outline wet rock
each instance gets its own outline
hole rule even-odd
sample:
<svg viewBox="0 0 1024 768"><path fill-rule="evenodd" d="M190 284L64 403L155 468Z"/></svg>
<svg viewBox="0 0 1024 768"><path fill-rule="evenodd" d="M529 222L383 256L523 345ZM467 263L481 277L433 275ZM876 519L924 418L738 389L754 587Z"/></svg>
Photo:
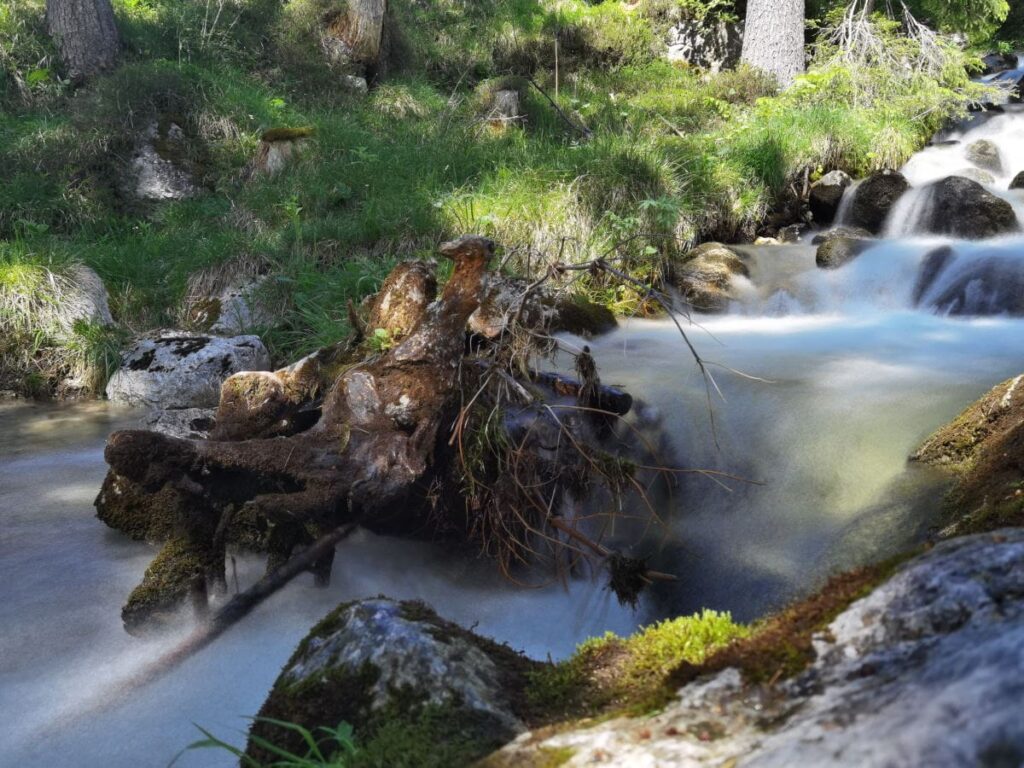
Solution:
<svg viewBox="0 0 1024 768"><path fill-rule="evenodd" d="M1009 203L989 192L977 182L961 177L951 176L933 184L928 191L930 198L926 209L927 214L920 224L925 232L948 235L965 239L982 239L1018 231L1019 227L1015 212Z"/></svg>
<svg viewBox="0 0 1024 768"><path fill-rule="evenodd" d="M995 183L995 178L990 172L977 168L965 168L953 174L968 179L984 185L991 185Z"/></svg>
<svg viewBox="0 0 1024 768"><path fill-rule="evenodd" d="M798 223L785 226L779 230L777 239L782 244L793 244L798 243L803 235L808 229L807 224Z"/></svg>
<svg viewBox="0 0 1024 768"><path fill-rule="evenodd" d="M679 22L669 30L667 42L667 56L670 61L684 62L692 66L715 73L735 66L739 61L742 50L743 25L718 19L701 20L695 19L688 19Z"/></svg>
<svg viewBox="0 0 1024 768"><path fill-rule="evenodd" d="M310 631L288 662L259 713L261 717L297 723L315 731L318 726L333 727L344 720L353 726L358 740L365 741L386 724L415 723L424 712L444 713L438 723L461 734L469 743L467 764L525 729L516 702L522 693L531 663L506 647L495 644L442 619L424 605L378 598L341 605ZM251 732L288 749L301 750L303 745L294 734L257 720ZM258 760L271 757L251 740L247 752ZM438 734L431 745L440 748Z"/></svg>
<svg viewBox="0 0 1024 768"><path fill-rule="evenodd" d="M818 247L816 255L816 263L819 268L828 269L835 269L843 266L862 254L876 244L874 240L850 234L856 230L841 229L827 235Z"/></svg>
<svg viewBox="0 0 1024 768"><path fill-rule="evenodd" d="M672 265L669 276L670 283L679 291L684 301L695 310L701 312L725 312L732 300L732 281L736 276L749 277L749 269L736 252L719 243L706 243L686 253L677 263Z"/></svg>
<svg viewBox="0 0 1024 768"><path fill-rule="evenodd" d="M1010 70L1015 70L1018 66L1018 59L1016 54L991 53L982 57L983 68L983 75L990 75Z"/></svg>
<svg viewBox="0 0 1024 768"><path fill-rule="evenodd" d="M674 700L654 715L618 719L545 733L526 734L484 762L483 766L541 766L550 754L560 754L566 767L599 763L624 766L669 765L683 767L730 765L775 768L827 765L842 768L875 765L914 766L1017 765L1024 754L1024 722L1018 706L1024 687L1024 530L1007 530L945 542L906 564L891 579L841 613L815 641L816 661L802 676L774 686L746 684L732 668L683 687Z"/></svg>
<svg viewBox="0 0 1024 768"><path fill-rule="evenodd" d="M900 172L888 170L874 174L858 186L855 192L850 214L850 225L867 230L873 234L879 234L882 230L890 212L900 197L911 188L905 177Z"/></svg>
<svg viewBox="0 0 1024 768"><path fill-rule="evenodd" d="M840 170L835 170L825 175L812 185L809 195L809 206L815 222L822 225L828 225L834 221L844 194L852 182L852 178L846 173Z"/></svg>
<svg viewBox="0 0 1024 768"><path fill-rule="evenodd" d="M926 254L913 292L913 302L915 307L919 305L942 273L956 258L951 246L942 246Z"/></svg>
<svg viewBox="0 0 1024 768"><path fill-rule="evenodd" d="M983 139L974 142L967 146L966 151L967 159L980 168L995 173L1001 173L1003 168L1002 159L998 148L993 142Z"/></svg>
<svg viewBox="0 0 1024 768"><path fill-rule="evenodd" d="M160 409L215 408L219 401L221 383L231 375L240 371L269 369L270 360L266 348L257 336L242 336L227 338L172 331L165 331L140 339L125 355L121 367L107 384L106 395L111 401Z"/></svg>
<svg viewBox="0 0 1024 768"><path fill-rule="evenodd" d="M958 478L947 499L947 509L950 519L945 535L957 535L987 531L1007 525L1024 526L1024 495L1020 481L1024 474L1024 374L999 384L925 441L910 459L951 471Z"/></svg>
<svg viewBox="0 0 1024 768"><path fill-rule="evenodd" d="M1022 172L1017 174L1011 182L1009 186L1010 190L1024 189L1024 172Z"/></svg>
<svg viewBox="0 0 1024 768"><path fill-rule="evenodd" d="M182 128L175 122L151 120L138 138L134 152L129 162L124 187L127 193L138 200L149 201L162 201L186 199L195 196L199 191L188 156L187 139Z"/></svg>

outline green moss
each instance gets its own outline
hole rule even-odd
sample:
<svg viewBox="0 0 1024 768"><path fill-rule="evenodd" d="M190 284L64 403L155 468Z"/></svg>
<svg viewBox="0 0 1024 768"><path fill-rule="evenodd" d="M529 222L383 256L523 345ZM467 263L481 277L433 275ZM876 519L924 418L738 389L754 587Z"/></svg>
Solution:
<svg viewBox="0 0 1024 768"><path fill-rule="evenodd" d="M664 621L647 628L628 638L623 638L610 634L584 642L571 658L558 664L547 665L531 675L528 694L536 711L542 719L552 720L571 716L592 715L604 711L647 711L663 703L666 690L665 680L681 663L700 664L711 654L732 642L749 636L749 629L732 621L729 614L706 610L699 614Z"/></svg>
<svg viewBox="0 0 1024 768"><path fill-rule="evenodd" d="M682 661L664 678L669 691L675 690L702 675L730 668L738 668L746 681L752 683L771 683L798 675L815 659L812 641L814 634L822 631L853 602L865 596L892 575L899 565L917 552L911 552L880 564L858 569L834 576L816 593L759 622L744 632L738 634L734 640L698 661Z"/></svg>
<svg viewBox="0 0 1024 768"><path fill-rule="evenodd" d="M183 605L198 581L204 582L211 565L197 550L194 544L182 538L172 538L166 543L147 569L141 582L132 592L122 610L122 618L128 631L137 631L149 625L158 626L166 615L175 612Z"/></svg>
<svg viewBox="0 0 1024 768"><path fill-rule="evenodd" d="M315 132L315 127L311 126L303 127L283 127L275 128L265 131L261 136L262 141L270 143L284 141L295 141L311 137Z"/></svg>

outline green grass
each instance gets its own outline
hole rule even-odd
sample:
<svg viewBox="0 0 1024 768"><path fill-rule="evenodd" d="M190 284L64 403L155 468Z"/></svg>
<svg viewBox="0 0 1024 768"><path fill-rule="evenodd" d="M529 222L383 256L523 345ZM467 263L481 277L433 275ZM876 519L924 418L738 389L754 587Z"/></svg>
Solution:
<svg viewBox="0 0 1024 768"><path fill-rule="evenodd" d="M386 68L368 98L347 93L319 57L314 28L321 1L228 3L216 26L199 0L114 0L126 52L120 69L77 91L63 79L41 22L44 0L12 0L0 13L0 165L6 173L0 192L0 239L24 241L42 262L72 258L93 267L107 283L118 325L135 332L175 322L190 276L253 259L268 268L278 322L263 331L279 363L346 334L346 303L374 290L393 262L430 255L439 240L470 230L490 235L511 251L509 270L531 270L556 251L581 261L617 248L638 277L659 280L662 263L702 240L747 240L794 180L840 167L856 175L899 164L966 100L964 72L885 88L885 72L851 73L823 64L781 96L763 76L745 69L710 77L659 59L664 25L681 14L702 15L710 5L692 0L646 0L642 3L524 0L394 0ZM131 202L123 191L123 169L136 131L152 120L178 123L188 138L184 157L205 192L197 199L156 205ZM267 130L311 129L308 151L276 178L243 181L243 172ZM490 93L500 86L519 90L527 123L523 129L495 130L481 120ZM592 279L577 286L622 312L643 310L638 293ZM554 36L560 41L559 102L563 110L594 133L585 141L524 78L531 77L554 95ZM878 93L866 106L861 97L865 81Z"/></svg>

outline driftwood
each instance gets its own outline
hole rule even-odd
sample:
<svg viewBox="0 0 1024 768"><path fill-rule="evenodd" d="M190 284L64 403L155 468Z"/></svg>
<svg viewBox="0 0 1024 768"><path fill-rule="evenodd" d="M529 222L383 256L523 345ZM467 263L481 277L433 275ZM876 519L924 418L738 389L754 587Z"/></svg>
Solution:
<svg viewBox="0 0 1024 768"><path fill-rule="evenodd" d="M311 571L319 585L329 582L336 532L354 524L379 533L474 541L509 570L545 549L558 562L562 551L591 552L615 564L609 548L581 545L589 541L560 511L561 498L581 498L596 474L614 494L636 483L632 468L599 448L613 421L631 410L631 396L601 384L588 350L577 358L578 379L537 372L509 358L503 340L467 343L467 321L479 306L494 243L471 235L443 245L440 250L455 266L439 298L431 264L410 262L397 266L362 317L351 307L355 336L276 372L238 374L225 382L211 440L187 440L139 430L116 432L104 453L111 470L97 503L102 519L136 537L165 543L122 611L126 629L134 633L170 620L189 602L203 615L209 590L226 590L225 561L229 544L268 552L266 583L277 589L301 571ZM559 416L544 403L549 398L572 398L579 413ZM368 345L381 329L390 348L373 350Z"/></svg>

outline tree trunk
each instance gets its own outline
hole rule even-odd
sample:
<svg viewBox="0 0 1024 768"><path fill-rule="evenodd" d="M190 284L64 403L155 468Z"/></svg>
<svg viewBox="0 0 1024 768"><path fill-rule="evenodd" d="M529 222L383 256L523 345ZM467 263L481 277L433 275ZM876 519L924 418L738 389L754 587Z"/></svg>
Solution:
<svg viewBox="0 0 1024 768"><path fill-rule="evenodd" d="M751 0L748 4L742 53L742 61L776 76L781 87L788 87L796 76L805 70L804 36L805 0Z"/></svg>
<svg viewBox="0 0 1024 768"><path fill-rule="evenodd" d="M114 67L119 53L120 41L110 0L46 0L46 19L49 33L56 43L63 61L73 79L83 79Z"/></svg>

